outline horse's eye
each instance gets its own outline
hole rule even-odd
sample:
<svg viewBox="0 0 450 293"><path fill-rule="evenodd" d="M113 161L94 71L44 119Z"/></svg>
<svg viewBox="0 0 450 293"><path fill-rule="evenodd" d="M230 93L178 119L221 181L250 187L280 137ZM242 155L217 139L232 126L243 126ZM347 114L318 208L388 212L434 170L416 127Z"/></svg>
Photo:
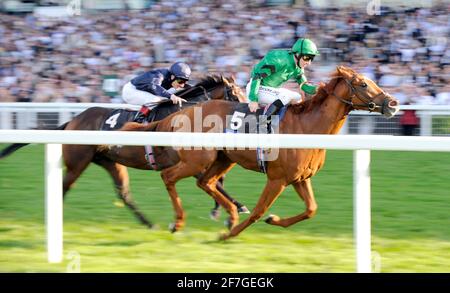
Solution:
<svg viewBox="0 0 450 293"><path fill-rule="evenodd" d="M361 87L366 88L367 86L367 84L366 83L363 83L362 82Z"/></svg>

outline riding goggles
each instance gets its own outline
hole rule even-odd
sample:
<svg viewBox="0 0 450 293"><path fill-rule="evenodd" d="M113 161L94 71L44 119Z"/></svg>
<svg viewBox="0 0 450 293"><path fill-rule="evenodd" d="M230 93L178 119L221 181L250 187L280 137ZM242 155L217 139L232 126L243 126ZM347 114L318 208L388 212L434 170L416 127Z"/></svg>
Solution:
<svg viewBox="0 0 450 293"><path fill-rule="evenodd" d="M180 78L176 79L177 83L180 84L184 84L188 82L188 80L184 79L178 79Z"/></svg>
<svg viewBox="0 0 450 293"><path fill-rule="evenodd" d="M302 59L305 61L313 61L315 57L314 55L305 55L301 57L303 58Z"/></svg>

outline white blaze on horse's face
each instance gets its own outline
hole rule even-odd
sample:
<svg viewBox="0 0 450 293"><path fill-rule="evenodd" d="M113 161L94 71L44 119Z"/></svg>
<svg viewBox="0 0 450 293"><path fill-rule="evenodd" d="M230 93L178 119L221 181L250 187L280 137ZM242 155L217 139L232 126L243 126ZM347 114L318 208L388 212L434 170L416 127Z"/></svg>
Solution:
<svg viewBox="0 0 450 293"><path fill-rule="evenodd" d="M372 97L378 97L379 100L375 99L374 102L382 107L380 111L386 118L390 118L394 116L399 110L399 101L395 98L389 94L384 92L375 82L368 78L364 78L362 83L366 83L368 86L367 90L368 94ZM385 103L384 99L388 99Z"/></svg>

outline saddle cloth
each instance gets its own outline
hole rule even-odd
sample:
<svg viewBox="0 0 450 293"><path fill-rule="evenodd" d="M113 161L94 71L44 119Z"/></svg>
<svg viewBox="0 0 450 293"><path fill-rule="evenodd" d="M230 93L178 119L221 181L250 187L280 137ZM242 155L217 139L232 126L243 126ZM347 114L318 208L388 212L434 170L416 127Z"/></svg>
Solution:
<svg viewBox="0 0 450 293"><path fill-rule="evenodd" d="M137 112L138 111L133 111L125 109L114 109L110 114L104 122L101 128L102 131L116 130L120 129L125 123L133 121L134 118Z"/></svg>
<svg viewBox="0 0 450 293"><path fill-rule="evenodd" d="M258 109L255 113L249 112L248 104L244 103L239 103L233 108L227 116L225 131L227 133L260 133L264 134L268 133L268 125L267 118L264 114L267 109L267 107L263 109ZM267 169L268 161L273 160L274 156L274 152L271 150L265 150L261 148L257 148L256 153L256 158L261 172L266 173ZM271 120L270 127L272 128L271 133L278 133L278 127L279 123L284 117L287 107L283 107L279 112L278 115L274 115Z"/></svg>
<svg viewBox="0 0 450 293"><path fill-rule="evenodd" d="M136 115L137 111L133 111L125 109L117 109L113 110L104 122L100 130L106 131L117 130L121 128L125 123L133 121ZM150 167L154 170L159 170L155 160L152 146L144 146L145 152L145 157ZM147 121L151 119L156 116L156 111L152 111L148 117L147 116Z"/></svg>
<svg viewBox="0 0 450 293"><path fill-rule="evenodd" d="M230 133L267 133L267 118L264 114L267 108L259 109L253 113L248 109L248 104L244 103L239 103L234 107L232 108L230 112L227 116L226 123L225 132ZM272 127L272 133L277 133L277 127L279 123L284 117L287 107L283 107L278 114L273 116L271 121Z"/></svg>

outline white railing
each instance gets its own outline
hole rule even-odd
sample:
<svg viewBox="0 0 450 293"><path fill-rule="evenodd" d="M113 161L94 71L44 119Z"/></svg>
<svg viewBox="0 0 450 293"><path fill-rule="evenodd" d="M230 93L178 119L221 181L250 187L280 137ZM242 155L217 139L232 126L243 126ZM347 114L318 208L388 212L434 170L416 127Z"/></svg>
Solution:
<svg viewBox="0 0 450 293"><path fill-rule="evenodd" d="M275 148L309 148L342 149L354 150L354 227L357 267L357 272L371 272L371 228L370 221L371 217L370 198L370 150L442 151L450 151L450 137L408 137L394 136L316 135L271 134L238 134L216 133L175 133L153 132L117 132L83 131L19 130L0 130L0 143L46 143L46 208L47 230L47 249L49 262L60 262L62 258L63 245L62 204L62 169L61 144L87 144L154 145L180 147L252 148L256 147Z"/></svg>
<svg viewBox="0 0 450 293"><path fill-rule="evenodd" d="M138 110L140 107L135 105L102 103L0 103L0 129L22 129L47 128L56 127L70 120L75 116L87 109L93 107L116 108L125 108L134 110Z"/></svg>
<svg viewBox="0 0 450 293"><path fill-rule="evenodd" d="M54 128L70 120L75 116L88 108L96 106L108 108L127 108L135 110L139 109L139 106L123 104L93 103L0 103L0 129L17 129ZM382 134L395 135L401 133L401 127L398 116L402 115L402 111L397 116L390 120L380 119L378 114L371 113L363 111L355 111L350 114L340 134ZM436 118L443 117L450 119L450 105L403 105L400 110L416 110L416 114L420 117L420 125L418 129L420 136L427 136L436 135L445 136L450 136L450 122L445 123L440 125L441 121Z"/></svg>

